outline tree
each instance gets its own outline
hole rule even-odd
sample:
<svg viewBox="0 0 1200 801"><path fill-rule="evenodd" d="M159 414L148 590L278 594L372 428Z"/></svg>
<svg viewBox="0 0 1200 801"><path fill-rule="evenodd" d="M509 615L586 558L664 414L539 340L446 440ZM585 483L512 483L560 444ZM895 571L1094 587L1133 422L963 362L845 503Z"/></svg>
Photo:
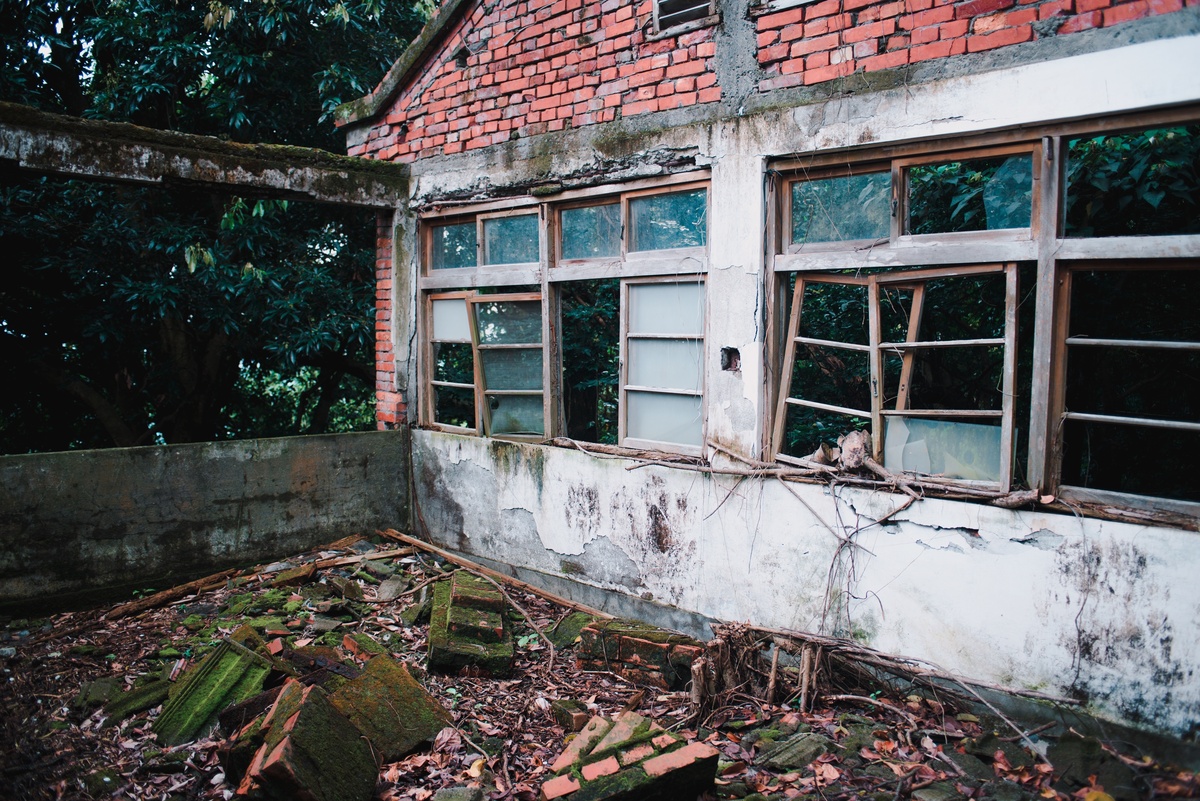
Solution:
<svg viewBox="0 0 1200 801"><path fill-rule="evenodd" d="M0 448L7 452L313 432L371 424L374 214L368 212L235 197L208 191L138 188L8 175L0 188L0 245L10 266L0 291L0 372L9 388L0 404ZM341 150L329 116L336 106L369 90L422 25L431 8L422 2L271 0L267 2L203 3L167 0L61 1L45 5L26 0L0 0L1 98L63 113L252 141L265 141Z"/></svg>

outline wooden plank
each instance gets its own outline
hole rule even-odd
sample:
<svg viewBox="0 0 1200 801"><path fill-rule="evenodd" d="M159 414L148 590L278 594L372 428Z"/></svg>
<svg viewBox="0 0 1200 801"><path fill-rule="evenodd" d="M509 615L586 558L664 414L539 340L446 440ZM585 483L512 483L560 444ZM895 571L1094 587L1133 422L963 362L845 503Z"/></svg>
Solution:
<svg viewBox="0 0 1200 801"><path fill-rule="evenodd" d="M229 569L194 581L179 585L127 603L117 607L104 616L106 620L114 620L136 614L163 606L185 596L224 586L228 579L238 574L239 569Z"/></svg>
<svg viewBox="0 0 1200 801"><path fill-rule="evenodd" d="M884 439L882 411L883 401L883 357L879 344L882 338L881 317L879 306L880 294L878 282L873 275L869 280L867 289L868 295L868 323L871 346L869 354L869 376L872 429L872 455L875 460L882 461Z"/></svg>
<svg viewBox="0 0 1200 801"><path fill-rule="evenodd" d="M861 352L870 352L871 346L862 344L821 339L809 337L797 336L792 339L798 344L812 345Z"/></svg>
<svg viewBox="0 0 1200 801"><path fill-rule="evenodd" d="M1200 351L1200 342L1155 340L1113 339L1094 338L1083 336L1076 336L1066 338L1066 345L1071 346L1093 346L1177 350L1193 351Z"/></svg>
<svg viewBox="0 0 1200 801"><path fill-rule="evenodd" d="M421 290L442 290L481 287L493 287L539 285L541 281L541 268L524 266L496 266L483 268L458 268L433 271L419 278L418 283Z"/></svg>
<svg viewBox="0 0 1200 801"><path fill-rule="evenodd" d="M1107 237L1101 238L1066 238L1057 240L1054 244L1058 258L1075 260L1090 259L1106 260L1111 265L1107 269L1121 269L1111 260L1148 259L1195 259L1200 250L1200 235Z"/></svg>
<svg viewBox="0 0 1200 801"><path fill-rule="evenodd" d="M933 349L963 347L972 347L1004 345L1006 341L1004 337L998 338L964 339L960 340L931 340L908 342L882 342L877 346L884 350L892 351L897 353L916 349Z"/></svg>
<svg viewBox="0 0 1200 801"><path fill-rule="evenodd" d="M919 335L922 319L926 288L923 282L913 288L913 293L908 320L908 326L906 336L906 342L916 342ZM904 351L902 358L901 374L897 391L896 410L907 410L913 370L915 363L915 354L910 351Z"/></svg>
<svg viewBox="0 0 1200 801"><path fill-rule="evenodd" d="M1016 263L1009 263L1006 270L1005 338L1003 360L1001 434L1000 449L1000 486L1002 491L1007 493L1011 489L1014 453L1015 407L1017 388L1016 364L1017 354L1018 304L1018 272Z"/></svg>
<svg viewBox="0 0 1200 801"><path fill-rule="evenodd" d="M1119 425L1124 425L1185 431L1200 432L1200 422L1181 421L1139 417L1110 415L1078 412L1063 412L1063 419Z"/></svg>
<svg viewBox="0 0 1200 801"><path fill-rule="evenodd" d="M977 410L955 409L883 409L880 414L885 417L956 418L979 418L998 419L1004 416L1004 410Z"/></svg>
<svg viewBox="0 0 1200 801"><path fill-rule="evenodd" d="M769 460L777 457L783 449L783 439L786 423L787 407L793 374L796 342L802 308L804 290L806 279L804 275L796 275L782 364L770 446L767 456Z"/></svg>
<svg viewBox="0 0 1200 801"><path fill-rule="evenodd" d="M1037 258L1038 248L1035 242L1027 240L985 243L965 241L946 235L935 241L914 242L911 238L885 246L846 250L805 252L777 255L772 268L778 272L798 271L815 272L828 272L834 270L855 270L991 263L1010 261L1031 261ZM903 276L896 276L894 280L903 280Z"/></svg>

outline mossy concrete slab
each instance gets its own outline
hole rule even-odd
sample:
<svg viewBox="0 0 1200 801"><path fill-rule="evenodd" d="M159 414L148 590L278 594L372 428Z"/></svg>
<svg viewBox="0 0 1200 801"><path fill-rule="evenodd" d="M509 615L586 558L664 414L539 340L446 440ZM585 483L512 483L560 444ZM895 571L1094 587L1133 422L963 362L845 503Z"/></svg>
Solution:
<svg viewBox="0 0 1200 801"><path fill-rule="evenodd" d="M450 630L451 590L450 582L442 581L434 585L429 634L429 669L445 672L456 672L467 667L473 668L493 677L504 677L510 675L515 655L515 648L511 634L506 627L501 641L489 643L454 633Z"/></svg>
<svg viewBox="0 0 1200 801"><path fill-rule="evenodd" d="M265 680L271 669L270 661L237 643L228 640L221 643L197 665L187 672L171 693L162 710L152 727L162 744L171 746L194 740L213 727L221 710L261 692Z"/></svg>

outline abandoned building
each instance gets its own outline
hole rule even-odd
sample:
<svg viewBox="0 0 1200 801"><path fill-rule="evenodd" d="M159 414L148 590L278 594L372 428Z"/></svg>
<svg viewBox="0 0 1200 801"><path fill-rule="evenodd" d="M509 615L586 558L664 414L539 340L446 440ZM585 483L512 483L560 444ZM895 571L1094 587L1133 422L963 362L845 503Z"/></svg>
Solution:
<svg viewBox="0 0 1200 801"><path fill-rule="evenodd" d="M0 601L97 585L136 563L145 576L264 559L327 540L338 525L405 526L448 549L579 602L703 636L714 619L849 638L993 686L1076 699L1099 717L1194 744L1200 725L1200 483L1191 464L1200 436L1200 3L1193 0L779 0L753 6L727 0L448 0L373 93L340 109L350 159L252 147L0 108L0 163L28 169L128 181L218 184L377 209L377 433L0 458Z"/></svg>
<svg viewBox="0 0 1200 801"><path fill-rule="evenodd" d="M377 278L377 405L380 428L411 427L414 525L445 546L571 596L693 629L707 617L847 636L984 681L1084 699L1099 715L1192 740L1200 729L1200 551L1196 549L1200 487L1189 457L1199 446L1200 228L1195 140L1200 122L1200 10L1194 0L772 0L761 5L687 0L450 0L371 94L341 109L349 155L409 165L409 195L380 224ZM815 451L853 430L870 433L870 480L827 468Z"/></svg>

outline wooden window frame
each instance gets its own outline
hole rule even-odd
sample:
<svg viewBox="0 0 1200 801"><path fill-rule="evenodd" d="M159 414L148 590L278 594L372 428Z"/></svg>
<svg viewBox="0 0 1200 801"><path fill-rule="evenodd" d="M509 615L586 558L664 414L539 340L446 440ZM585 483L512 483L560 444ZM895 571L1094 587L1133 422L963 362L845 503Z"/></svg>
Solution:
<svg viewBox="0 0 1200 801"><path fill-rule="evenodd" d="M519 292L488 294L470 293L466 299L472 342L476 383L476 407L479 423L478 432L485 436L496 439L538 442L549 438L551 410L549 397L546 388L546 344L544 338L546 312L542 292ZM475 307L483 304L506 302L538 302L543 329L541 341L537 343L484 344L480 340ZM511 350L509 349L538 350L542 353L542 373L541 390L501 390L488 388L482 355L486 351ZM542 434L502 433L493 433L489 397L494 396L509 396L522 397L535 395L541 398L543 430Z"/></svg>
<svg viewBox="0 0 1200 801"><path fill-rule="evenodd" d="M480 420L480 407L478 393L480 367L475 350L473 333L465 340L446 340L434 338L432 309L434 301L462 299L466 307L469 331L473 331L474 326L471 322L471 311L468 299L476 294L473 290L424 293L424 318L427 322L423 340L422 354L426 372L420 384L423 391L423 401L422 408L429 417L423 422L430 427L447 432L476 435L482 431ZM434 346L438 343L469 344L472 350L473 383L469 385L438 381L434 377L435 371ZM435 395L437 385L471 390L475 408L474 427L468 428L437 422Z"/></svg>
<svg viewBox="0 0 1200 801"><path fill-rule="evenodd" d="M712 26L718 24L721 18L715 0L708 0L704 3L691 1L691 7L683 10L690 11L705 6L708 13L676 22L670 22L664 27L661 18L663 16L661 6L662 0L653 0L651 25L646 37L648 41L669 37ZM668 16L683 12L669 12Z"/></svg>

